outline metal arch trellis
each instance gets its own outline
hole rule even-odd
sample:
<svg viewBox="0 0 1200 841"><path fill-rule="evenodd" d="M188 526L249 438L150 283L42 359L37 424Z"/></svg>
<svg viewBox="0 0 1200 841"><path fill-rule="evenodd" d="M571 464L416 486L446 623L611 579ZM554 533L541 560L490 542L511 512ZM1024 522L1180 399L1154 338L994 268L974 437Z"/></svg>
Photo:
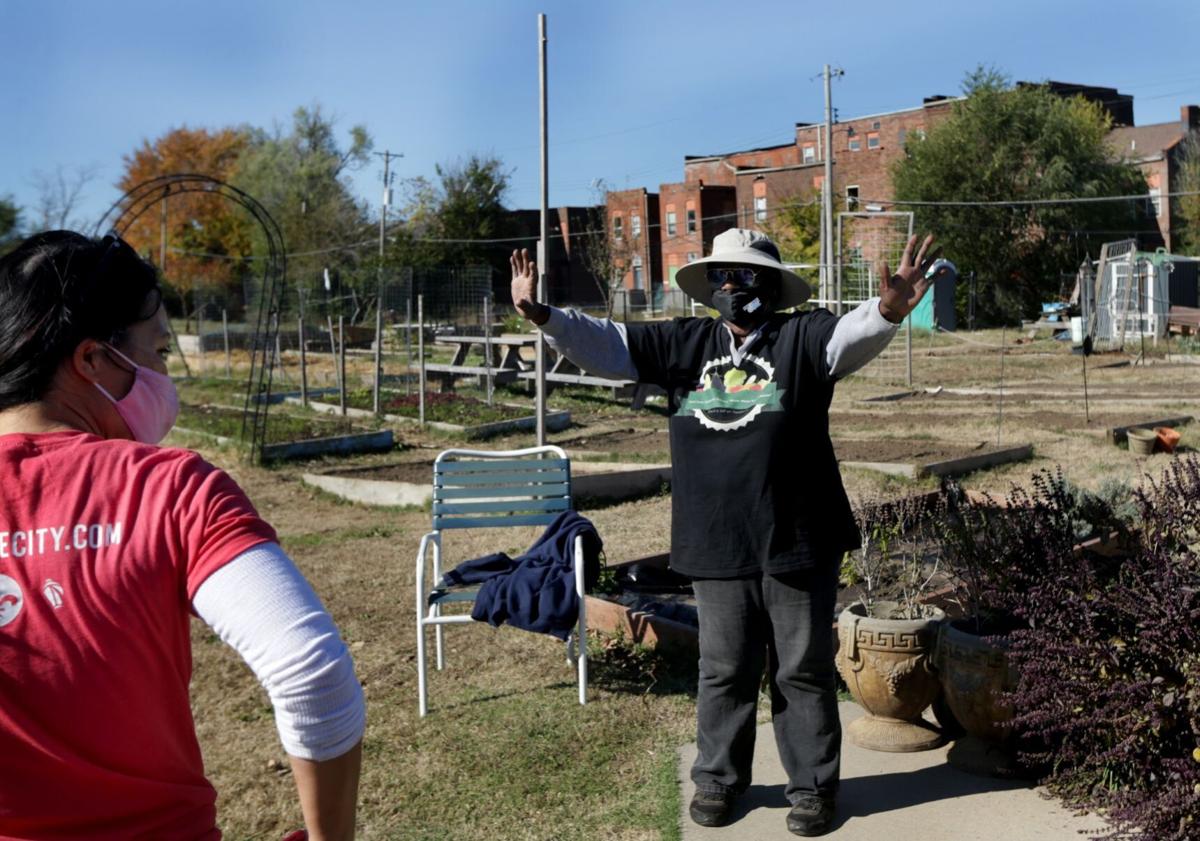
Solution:
<svg viewBox="0 0 1200 841"><path fill-rule="evenodd" d="M191 173L160 176L138 184L113 203L97 222L93 234L97 236L110 230L122 234L148 210L171 196L192 193L205 193L219 196L244 208L259 225L265 234L268 253L263 265L263 293L260 297L250 349L251 367L247 384L242 427L242 438L247 441L247 422L250 426L251 458L261 461L265 444L267 416L271 393L275 342L278 331L283 292L286 287L286 254L282 232L271 214L250 194L209 176Z"/></svg>

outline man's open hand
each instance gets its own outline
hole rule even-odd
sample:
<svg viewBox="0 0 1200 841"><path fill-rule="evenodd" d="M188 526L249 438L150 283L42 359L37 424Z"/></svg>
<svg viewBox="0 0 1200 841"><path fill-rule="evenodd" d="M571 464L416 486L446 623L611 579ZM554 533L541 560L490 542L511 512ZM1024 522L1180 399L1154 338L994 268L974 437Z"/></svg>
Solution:
<svg viewBox="0 0 1200 841"><path fill-rule="evenodd" d="M538 277L536 263L530 259L527 249L513 250L510 260L512 271L511 294L514 307L521 316L538 325L544 324L549 316L549 308L537 302Z"/></svg>
<svg viewBox="0 0 1200 841"><path fill-rule="evenodd" d="M910 237L903 252L901 264L894 275L885 259L882 264L880 275L880 312L887 320L898 324L916 308L935 278L925 276L927 269L941 256L941 247L928 254L934 240L933 234L929 234L922 243L914 260L913 250L918 238L916 234Z"/></svg>

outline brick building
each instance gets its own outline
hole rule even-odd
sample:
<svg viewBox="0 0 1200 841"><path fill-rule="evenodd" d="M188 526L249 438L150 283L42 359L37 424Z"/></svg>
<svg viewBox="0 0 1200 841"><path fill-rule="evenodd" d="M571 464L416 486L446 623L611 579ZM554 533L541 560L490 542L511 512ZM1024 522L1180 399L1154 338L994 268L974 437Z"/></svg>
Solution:
<svg viewBox="0 0 1200 841"><path fill-rule="evenodd" d="M630 303L640 306L652 300L657 290L661 290L663 257L661 242L660 209L660 196L641 188L619 191L610 191L605 198L609 225L609 238L614 263L623 275L622 285L629 293Z"/></svg>
<svg viewBox="0 0 1200 841"><path fill-rule="evenodd" d="M731 185L712 185L698 179L660 186L660 233L664 272L661 286L666 292L675 289L675 275L681 267L711 252L712 239L718 234L735 226L735 188Z"/></svg>
<svg viewBox="0 0 1200 841"><path fill-rule="evenodd" d="M549 300L553 303L566 303L584 305L601 303L604 299L600 288L593 276L587 261L588 237L583 235L594 224L595 208L580 206L564 206L549 209L548 229L549 237L549 252L546 268ZM513 214L517 236L530 237L529 247L531 254L535 253L537 239L540 234L540 210L515 210ZM496 280L494 293L496 301L507 301L509 293L509 277L505 275Z"/></svg>
<svg viewBox="0 0 1200 841"><path fill-rule="evenodd" d="M1169 252L1173 248L1171 227L1172 203L1169 192L1178 170L1183 143L1189 132L1200 131L1200 105L1183 105L1178 121L1135 127L1131 125L1114 129L1108 137L1109 146L1115 154L1138 166L1146 176L1148 210L1155 216L1164 246Z"/></svg>
<svg viewBox="0 0 1200 841"><path fill-rule="evenodd" d="M839 209L882 212L895 197L891 180L892 167L904 154L905 143L949 117L958 98L939 95L926 98L920 106L841 120L833 126L831 150L826 149L822 124L796 122L792 142L714 155L685 156L682 182L660 185L658 194L642 188L608 193L605 207L616 252L624 256L624 285L637 301L652 303L674 288L673 277L680 267L711 252L712 237L731 226L763 229L784 204L818 200L823 183L826 156L830 154L834 191ZM1156 209L1163 241L1170 248L1170 205L1167 194L1178 165L1178 151L1188 131L1200 129L1200 107L1184 105L1180 121L1135 128L1133 124L1133 97L1110 88L1051 81L1042 84L1060 96L1081 96L1105 108L1114 126L1109 142L1115 151L1138 164L1147 175L1148 202Z"/></svg>

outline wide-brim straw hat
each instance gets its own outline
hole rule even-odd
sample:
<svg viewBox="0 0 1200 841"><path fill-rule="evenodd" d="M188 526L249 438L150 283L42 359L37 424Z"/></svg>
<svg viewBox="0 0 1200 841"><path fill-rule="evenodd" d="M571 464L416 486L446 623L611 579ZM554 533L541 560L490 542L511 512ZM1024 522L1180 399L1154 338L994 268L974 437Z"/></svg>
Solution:
<svg viewBox="0 0 1200 841"><path fill-rule="evenodd" d="M693 299L707 306L711 306L712 288L707 278L707 270L713 264L725 266L748 266L754 268L770 268L778 271L781 278L780 296L774 305L778 311L800 305L811 296L810 287L804 280L784 265L780 258L779 250L771 240L760 232L747 229L733 228L714 237L712 254L681 267L675 277L676 285Z"/></svg>

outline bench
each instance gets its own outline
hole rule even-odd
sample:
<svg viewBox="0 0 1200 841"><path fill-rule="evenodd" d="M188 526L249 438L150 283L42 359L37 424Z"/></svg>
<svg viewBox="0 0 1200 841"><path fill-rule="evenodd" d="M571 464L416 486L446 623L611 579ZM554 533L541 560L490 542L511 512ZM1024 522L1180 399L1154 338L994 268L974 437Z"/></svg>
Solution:
<svg viewBox="0 0 1200 841"><path fill-rule="evenodd" d="M642 409L648 396L656 394L665 394L659 386L626 380L616 380L580 373L561 373L547 370L545 377L547 394L551 392L556 384L600 387L612 389L613 399L616 400L631 396L631 409ZM524 371L517 374L519 378L529 381L532 387L536 379L536 371Z"/></svg>
<svg viewBox="0 0 1200 841"><path fill-rule="evenodd" d="M449 363L426 363L425 368L426 375L440 381L442 391L453 391L454 380L459 377L476 376L480 378L481 386L486 386L486 379L490 373L493 384L505 384L514 382L520 372L514 368L489 368L485 366L474 366Z"/></svg>

